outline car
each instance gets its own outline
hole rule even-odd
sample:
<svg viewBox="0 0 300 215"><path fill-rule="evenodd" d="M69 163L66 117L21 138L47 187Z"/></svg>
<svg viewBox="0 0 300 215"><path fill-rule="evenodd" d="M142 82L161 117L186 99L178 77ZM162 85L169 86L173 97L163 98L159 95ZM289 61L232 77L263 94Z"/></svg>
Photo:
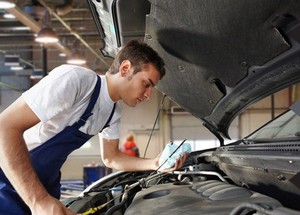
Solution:
<svg viewBox="0 0 300 215"><path fill-rule="evenodd" d="M297 101L286 111L244 138L225 144L225 139L230 139L229 128L234 119L251 105L281 90L300 82L300 1L294 0L188 0L152 0L148 1L136 0L91 0L87 2L101 38L106 45L101 49L102 56L114 58L120 47L131 39L142 39L159 53L165 61L167 74L159 83L157 89L201 121L206 128L219 139L219 146L191 152L182 169L169 173L159 171L139 172L115 172L102 178L84 190L80 196L64 200L64 204L73 211L85 214L141 214L145 215L160 214L244 215L257 214L291 215L300 213L300 101Z"/></svg>

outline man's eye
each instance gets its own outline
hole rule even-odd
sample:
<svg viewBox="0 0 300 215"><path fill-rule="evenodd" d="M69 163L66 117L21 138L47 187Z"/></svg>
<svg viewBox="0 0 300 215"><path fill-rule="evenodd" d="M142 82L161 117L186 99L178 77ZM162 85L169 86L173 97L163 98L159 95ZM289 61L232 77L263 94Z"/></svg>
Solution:
<svg viewBox="0 0 300 215"><path fill-rule="evenodd" d="M151 86L150 82L146 82L145 80L144 85L147 89L148 88Z"/></svg>

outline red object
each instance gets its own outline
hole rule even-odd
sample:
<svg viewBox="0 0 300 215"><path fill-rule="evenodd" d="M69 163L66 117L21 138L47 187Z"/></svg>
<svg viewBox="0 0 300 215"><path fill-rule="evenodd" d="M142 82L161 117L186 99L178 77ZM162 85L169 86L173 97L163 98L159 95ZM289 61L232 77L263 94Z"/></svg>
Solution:
<svg viewBox="0 0 300 215"><path fill-rule="evenodd" d="M133 141L126 141L123 145L121 149L122 152L131 156L138 157L139 155L139 151L136 145Z"/></svg>

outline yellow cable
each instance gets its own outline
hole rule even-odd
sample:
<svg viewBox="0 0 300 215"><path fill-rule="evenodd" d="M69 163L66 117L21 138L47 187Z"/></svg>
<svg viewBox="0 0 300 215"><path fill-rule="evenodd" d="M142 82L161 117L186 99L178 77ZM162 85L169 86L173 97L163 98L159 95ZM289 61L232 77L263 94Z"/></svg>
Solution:
<svg viewBox="0 0 300 215"><path fill-rule="evenodd" d="M82 215L86 215L93 214L99 210L105 207L110 201L107 202L99 206L91 208L83 213L82 214Z"/></svg>
<svg viewBox="0 0 300 215"><path fill-rule="evenodd" d="M92 207L86 211L80 214L85 215L93 214L95 213L99 210L103 208L110 203L116 199L122 196L125 192L125 191L122 193L121 193L107 202L101 205L94 207ZM126 192L127 192L132 189L136 186L140 184L142 180L139 181L130 185L129 187L125 188ZM154 178L160 175L163 175L168 173L159 173L159 174L152 176L151 175L146 178L152 179L154 176Z"/></svg>
<svg viewBox="0 0 300 215"><path fill-rule="evenodd" d="M93 214L99 210L100 210L116 199L120 197L120 196L124 194L122 192L121 194L112 199L105 203L101 205L94 207L92 207L86 211L80 214L85 215Z"/></svg>

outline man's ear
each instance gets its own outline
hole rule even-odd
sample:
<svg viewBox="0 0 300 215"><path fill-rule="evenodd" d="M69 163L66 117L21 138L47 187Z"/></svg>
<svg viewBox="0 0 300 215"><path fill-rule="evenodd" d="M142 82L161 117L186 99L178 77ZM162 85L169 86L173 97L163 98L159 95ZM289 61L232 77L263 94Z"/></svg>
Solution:
<svg viewBox="0 0 300 215"><path fill-rule="evenodd" d="M129 60L126 60L122 61L122 62L119 68L119 71L122 77L125 76L129 73L132 66L130 61Z"/></svg>

